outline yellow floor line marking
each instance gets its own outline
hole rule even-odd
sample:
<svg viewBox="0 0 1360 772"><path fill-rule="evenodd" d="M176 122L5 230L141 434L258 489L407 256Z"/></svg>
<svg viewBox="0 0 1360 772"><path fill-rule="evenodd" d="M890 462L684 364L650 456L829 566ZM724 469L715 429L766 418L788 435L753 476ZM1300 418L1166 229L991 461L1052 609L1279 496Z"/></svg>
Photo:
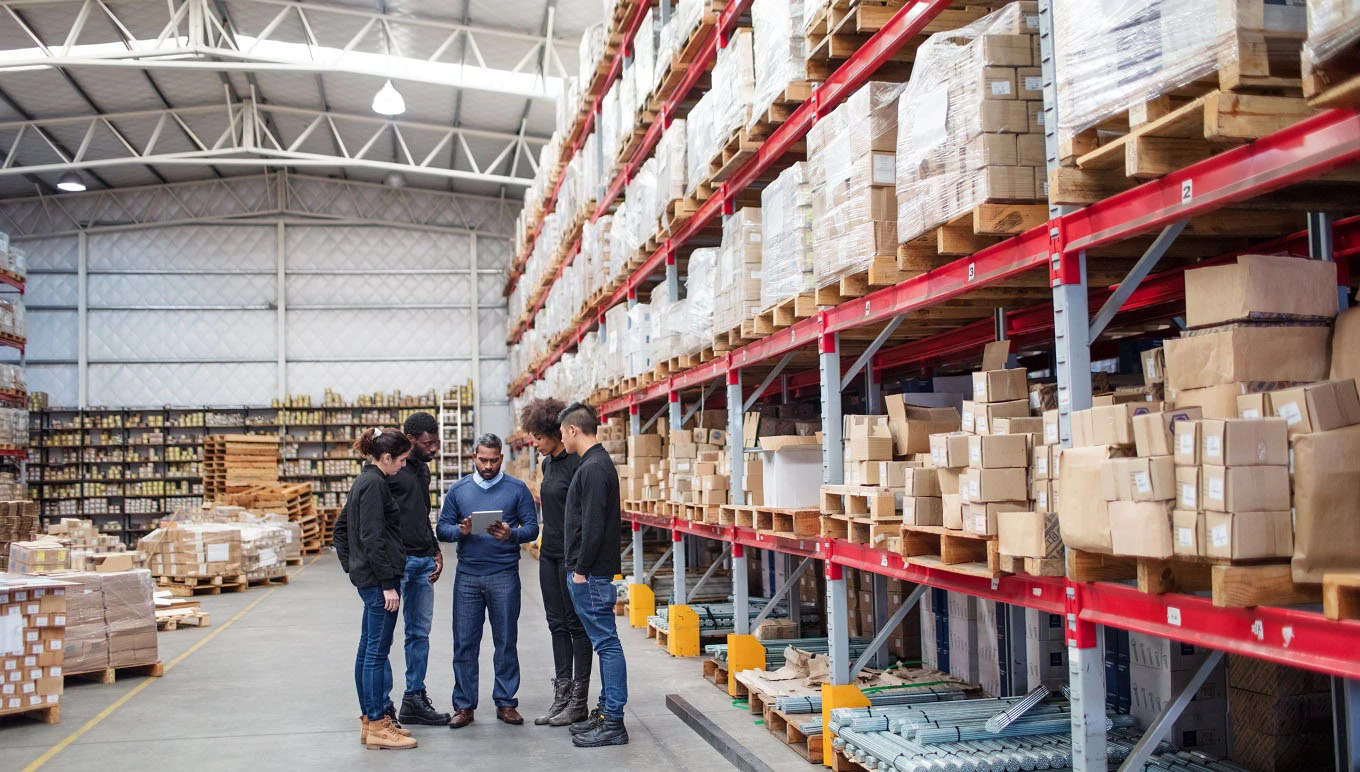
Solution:
<svg viewBox="0 0 1360 772"><path fill-rule="evenodd" d="M84 735L90 731L158 679L145 678L142 682L106 708L74 732L53 746L41 756L24 768L23 772L35 772ZM165 666L163 671L167 673L178 664L197 651L248 613L278 590L281 586L274 586L239 612L228 621L211 632ZM318 556L289 576L295 577L322 557Z"/></svg>

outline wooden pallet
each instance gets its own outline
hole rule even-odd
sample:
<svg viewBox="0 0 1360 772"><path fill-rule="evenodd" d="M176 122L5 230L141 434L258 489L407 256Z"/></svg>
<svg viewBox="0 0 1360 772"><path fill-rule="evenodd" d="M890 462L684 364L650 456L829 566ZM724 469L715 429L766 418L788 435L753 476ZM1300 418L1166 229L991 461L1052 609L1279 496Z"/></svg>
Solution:
<svg viewBox="0 0 1360 772"><path fill-rule="evenodd" d="M153 663L104 668L94 670L78 672L63 671L63 675L68 678L77 678L87 680L106 685L114 684L118 677L161 677L164 673L164 666L159 660Z"/></svg>
<svg viewBox="0 0 1360 772"><path fill-rule="evenodd" d="M764 711L764 725L772 735L810 763L820 765L822 761L822 738L820 734L808 736L798 728L801 719L806 719L810 715L800 714L788 715L767 704Z"/></svg>
<svg viewBox="0 0 1360 772"><path fill-rule="evenodd" d="M803 319L811 317L817 313L815 295L811 290L794 297L784 299L757 315L756 320L757 328L764 330L769 334L790 326Z"/></svg>
<svg viewBox="0 0 1360 772"><path fill-rule="evenodd" d="M184 577L180 578L164 576L158 577L158 586L174 595L184 597L207 594L216 595L225 592L240 592L246 589L244 574L237 574L228 576L200 577Z"/></svg>
<svg viewBox="0 0 1360 772"><path fill-rule="evenodd" d="M1282 606L1321 602L1323 598L1322 586L1294 583L1288 562L1235 565L1225 561L1206 558L1175 557L1164 560L1160 559L1105 555L1068 548L1066 562L1068 579L1079 582L1136 580L1140 591L1151 594L1211 591L1213 605L1223 607Z"/></svg>
<svg viewBox="0 0 1360 772"><path fill-rule="evenodd" d="M1330 619L1360 619L1360 572L1327 572L1322 579L1324 614Z"/></svg>
<svg viewBox="0 0 1360 772"><path fill-rule="evenodd" d="M1317 109L1352 108L1360 106L1360 45L1355 43L1323 63L1314 63L1305 55L1302 64L1302 91L1310 106Z"/></svg>
<svg viewBox="0 0 1360 772"><path fill-rule="evenodd" d="M1000 570L1004 573L1016 574L1021 573L1036 576L1047 576L1060 577L1065 575L1065 569L1064 558L1050 558L1046 559L1000 555Z"/></svg>
<svg viewBox="0 0 1360 772"><path fill-rule="evenodd" d="M1187 101L1168 95L1105 123L1069 138L1062 149L1064 168L1054 170L1048 181L1052 203L1084 205L1167 174L1228 149L1251 142L1303 120L1314 112L1301 97L1245 94L1214 90Z"/></svg>
<svg viewBox="0 0 1360 772"><path fill-rule="evenodd" d="M771 528L769 529L774 535L800 539L813 538L819 535L821 513L816 509L765 509L770 515Z"/></svg>
<svg viewBox="0 0 1360 772"><path fill-rule="evenodd" d="M728 689L728 669L726 663L720 662L715 658L709 657L702 662L702 673L704 680L714 684L720 688L725 694Z"/></svg>
<svg viewBox="0 0 1360 772"><path fill-rule="evenodd" d="M896 255L873 256L867 269L851 273L817 289L814 294L815 304L819 306L835 306L847 301L861 297L876 289L894 285L909 277L898 268Z"/></svg>
<svg viewBox="0 0 1360 772"><path fill-rule="evenodd" d="M892 489L870 486L823 485L821 489L821 512L832 516L842 514L854 517L865 517L873 519L900 519L900 514L897 508L897 495Z"/></svg>
<svg viewBox="0 0 1360 772"><path fill-rule="evenodd" d="M915 235L899 234L903 239L897 251L897 268L905 274L903 278L910 278L938 267L944 263L934 259L943 256L955 257L970 255L1049 221L1047 204L992 202L983 202L948 222Z"/></svg>
<svg viewBox="0 0 1360 772"><path fill-rule="evenodd" d="M247 579L247 587L278 586L289 584L290 578L288 574L282 574L275 576L262 577L251 579Z"/></svg>
<svg viewBox="0 0 1360 772"><path fill-rule="evenodd" d="M300 555L299 557L285 558L285 566L301 566L303 562L303 558Z"/></svg>
<svg viewBox="0 0 1360 772"><path fill-rule="evenodd" d="M821 536L828 538L841 539L852 543L872 546L881 545L889 538L898 535L902 527L902 518L872 518L839 514L835 515L823 515L821 519Z"/></svg>
<svg viewBox="0 0 1360 772"><path fill-rule="evenodd" d="M28 718L49 725L60 723L60 704L56 705L0 711L0 719L7 718L12 716Z"/></svg>
<svg viewBox="0 0 1360 772"><path fill-rule="evenodd" d="M996 536L981 536L962 531L935 526L903 526L901 534L901 553L908 563L989 578L998 577L1001 572L999 546Z"/></svg>
<svg viewBox="0 0 1360 772"><path fill-rule="evenodd" d="M832 747L832 757L830 766L833 772L869 772L868 768L852 760L845 754L844 750Z"/></svg>

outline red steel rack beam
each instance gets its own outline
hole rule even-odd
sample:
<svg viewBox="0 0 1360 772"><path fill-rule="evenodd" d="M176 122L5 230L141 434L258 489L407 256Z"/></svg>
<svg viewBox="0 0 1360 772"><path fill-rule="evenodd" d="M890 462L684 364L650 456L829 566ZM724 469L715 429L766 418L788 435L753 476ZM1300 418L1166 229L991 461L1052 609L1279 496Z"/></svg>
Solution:
<svg viewBox="0 0 1360 772"><path fill-rule="evenodd" d="M583 96L583 102L590 106L585 119L575 126L570 136L565 139L564 146L570 150L557 160L563 167L579 152L593 125L598 99L618 77L621 72L625 52L631 49L632 44L646 11L653 3L649 0L643 0L635 4L624 21L622 44L614 56L604 78L593 84ZM540 216L526 245L523 255L517 257L511 269L503 294L507 296L512 293L524 266L542 229L544 218L548 212L554 209L565 176L561 174L544 202L544 214Z"/></svg>
<svg viewBox="0 0 1360 772"><path fill-rule="evenodd" d="M668 249L678 248L699 232L715 217L721 214L724 206L765 172L771 169L784 153L803 138L817 119L831 111L867 81L871 75L908 41L919 34L931 20L951 4L949 0L915 0L897 11L889 22L876 33L814 91L809 99L793 112L761 145L757 153L722 186L719 192L702 203L687 223L663 246L647 259L602 306L608 308L618 304L664 264ZM547 360L537 368L533 379L541 378L545 369L560 359L597 321L588 319L577 331L555 350ZM512 387L512 396L517 395L523 386Z"/></svg>

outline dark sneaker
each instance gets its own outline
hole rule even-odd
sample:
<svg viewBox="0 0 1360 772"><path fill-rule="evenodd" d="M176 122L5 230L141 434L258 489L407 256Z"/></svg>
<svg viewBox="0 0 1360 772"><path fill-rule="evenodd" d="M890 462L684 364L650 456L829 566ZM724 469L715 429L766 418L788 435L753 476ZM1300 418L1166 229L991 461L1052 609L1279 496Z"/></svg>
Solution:
<svg viewBox="0 0 1360 772"><path fill-rule="evenodd" d="M420 725L439 726L448 725L452 718L450 714L437 711L425 691L404 694L400 712L400 721L407 724Z"/></svg>
<svg viewBox="0 0 1360 772"><path fill-rule="evenodd" d="M598 727L604 720L604 715L599 707L593 709L585 720L574 723L569 728L570 733L575 736L592 730Z"/></svg>
<svg viewBox="0 0 1360 772"><path fill-rule="evenodd" d="M578 747L589 748L629 744L629 738L623 720L619 718L604 717L596 728L573 737L573 744Z"/></svg>

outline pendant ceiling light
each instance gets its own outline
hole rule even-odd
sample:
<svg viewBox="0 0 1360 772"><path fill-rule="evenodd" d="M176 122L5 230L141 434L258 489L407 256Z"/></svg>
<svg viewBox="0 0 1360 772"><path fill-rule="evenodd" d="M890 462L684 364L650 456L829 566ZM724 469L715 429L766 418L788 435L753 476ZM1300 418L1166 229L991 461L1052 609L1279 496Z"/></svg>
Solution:
<svg viewBox="0 0 1360 772"><path fill-rule="evenodd" d="M377 113L389 116L395 116L404 113L406 109L404 98L395 88L390 78L375 95L372 104L372 109Z"/></svg>
<svg viewBox="0 0 1360 772"><path fill-rule="evenodd" d="M61 176L56 185L59 190L70 192L81 192L86 191L87 187L81 176L76 171L69 171Z"/></svg>

